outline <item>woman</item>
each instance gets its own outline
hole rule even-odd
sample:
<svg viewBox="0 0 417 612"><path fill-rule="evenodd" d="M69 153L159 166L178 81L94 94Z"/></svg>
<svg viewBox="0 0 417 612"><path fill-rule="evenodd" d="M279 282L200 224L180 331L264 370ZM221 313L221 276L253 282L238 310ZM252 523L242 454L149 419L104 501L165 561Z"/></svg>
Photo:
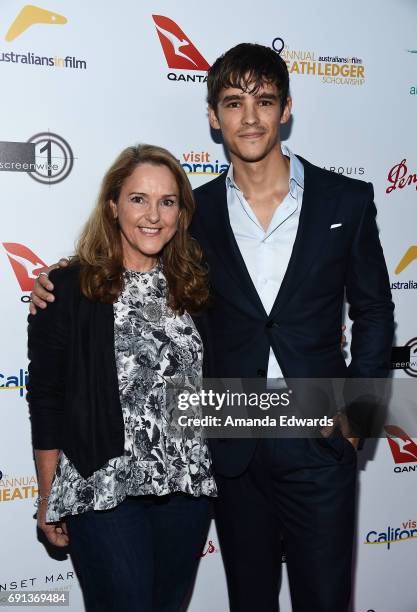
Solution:
<svg viewBox="0 0 417 612"><path fill-rule="evenodd" d="M29 318L29 401L34 449L39 481L38 524L52 544L69 547L80 578L87 610L141 612L178 610L190 586L208 528L210 497L216 495L207 446L197 431L191 440L172 435L167 418L166 383L197 388L201 378L202 342L189 313L198 313L208 300L208 288L200 248L187 233L194 208L192 190L183 169L169 152L156 146L142 145L124 150L104 177L99 200L83 231L70 267L52 272L56 298L51 307Z"/></svg>

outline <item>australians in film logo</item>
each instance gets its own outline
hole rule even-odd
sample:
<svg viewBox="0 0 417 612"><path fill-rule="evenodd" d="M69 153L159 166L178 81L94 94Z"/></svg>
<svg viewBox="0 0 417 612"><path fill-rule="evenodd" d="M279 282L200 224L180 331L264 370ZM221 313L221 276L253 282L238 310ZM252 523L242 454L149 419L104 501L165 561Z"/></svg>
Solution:
<svg viewBox="0 0 417 612"><path fill-rule="evenodd" d="M197 82L206 82L207 78L207 71L210 66L203 56L191 40L178 25L175 21L165 16L159 15L153 15L153 20L167 64L171 71L167 73L167 78L172 81Z"/></svg>
<svg viewBox="0 0 417 612"><path fill-rule="evenodd" d="M387 435L388 443L395 463L394 472L396 473L409 472L417 472L417 443L401 428L394 425L386 425L384 428Z"/></svg>
<svg viewBox="0 0 417 612"><path fill-rule="evenodd" d="M406 269L409 276L411 270L417 271L417 245L410 245L405 251L395 269L395 275L402 275ZM407 278L404 280L391 282L391 290L413 290L417 289L417 281Z"/></svg>
<svg viewBox="0 0 417 612"><path fill-rule="evenodd" d="M31 5L26 5L18 13L8 29L4 38L7 43L13 42L17 39L22 43L28 29L37 26L43 26L39 29L40 35L45 36L44 26L49 25L65 25L68 21L65 16L37 6ZM59 68L87 70L87 62L83 59L79 59L72 55L68 54L63 57L55 54L51 55L39 55L32 50L16 51L8 48L0 52L0 61L9 64L14 64L47 67L48 68Z"/></svg>
<svg viewBox="0 0 417 612"><path fill-rule="evenodd" d="M48 131L35 134L27 142L5 141L0 141L0 171L17 172L25 172L36 181L48 185L52 185L61 182L67 178L72 170L74 162L74 156L70 145L65 139L57 134Z"/></svg>
<svg viewBox="0 0 417 612"><path fill-rule="evenodd" d="M217 175L228 169L228 165L227 161L222 161L216 158L210 152L202 150L201 151L191 150L181 154L179 161L185 172L189 175Z"/></svg>
<svg viewBox="0 0 417 612"><path fill-rule="evenodd" d="M272 48L281 55L287 65L290 76L295 75L301 75L313 78L318 78L323 83L335 85L354 86L362 86L365 82L365 67L363 59L359 58L354 55L342 55L317 52L317 51L310 49L291 48L281 37L276 37L272 42Z"/></svg>
<svg viewBox="0 0 417 612"><path fill-rule="evenodd" d="M35 498L38 494L38 485L36 475L11 476L0 471L0 503L31 499Z"/></svg>
<svg viewBox="0 0 417 612"><path fill-rule="evenodd" d="M31 292L34 286L34 282L38 274L43 268L47 267L47 264L29 248L23 244L8 242L4 242L3 246L5 250L11 267L16 277L18 283L22 292ZM24 294L20 300L25 303L30 302L30 296Z"/></svg>

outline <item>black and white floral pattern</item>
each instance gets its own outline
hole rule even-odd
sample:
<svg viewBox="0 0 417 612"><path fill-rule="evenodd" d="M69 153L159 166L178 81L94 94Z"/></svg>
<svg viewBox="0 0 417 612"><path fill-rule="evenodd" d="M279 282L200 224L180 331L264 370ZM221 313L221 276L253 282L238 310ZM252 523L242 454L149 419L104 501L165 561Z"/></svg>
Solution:
<svg viewBox="0 0 417 612"><path fill-rule="evenodd" d="M197 431L191 436L173 435L167 419L166 400L167 382L180 388L197 389L201 386L202 342L189 314L178 315L167 306L167 283L159 265L148 272L144 273L127 270L124 275L124 289L114 307L115 352L121 402L125 427L125 448L123 456L112 459L87 479L83 479L65 455L61 452L50 494L47 511L47 521L56 521L66 515L73 515L92 510L103 510L115 507L128 495L163 495L175 492L182 492L196 496L202 495L215 496L217 492L212 473L208 447Z"/></svg>

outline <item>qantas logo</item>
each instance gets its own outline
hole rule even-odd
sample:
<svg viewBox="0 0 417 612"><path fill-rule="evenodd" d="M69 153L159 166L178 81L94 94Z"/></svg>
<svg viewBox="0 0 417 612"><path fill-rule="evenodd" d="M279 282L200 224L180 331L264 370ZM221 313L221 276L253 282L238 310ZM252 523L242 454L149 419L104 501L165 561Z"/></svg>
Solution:
<svg viewBox="0 0 417 612"><path fill-rule="evenodd" d="M152 15L162 48L169 68L176 69L182 69L198 71L207 71L210 67L207 62L192 42L175 22L167 17L159 15Z"/></svg>
<svg viewBox="0 0 417 612"><path fill-rule="evenodd" d="M29 292L33 290L34 282L39 272L43 268L47 266L44 262L27 247L21 244L15 243L2 243L7 253L10 263L23 292Z"/></svg>
<svg viewBox="0 0 417 612"><path fill-rule="evenodd" d="M396 464L409 463L417 462L417 445L404 430L397 426L389 425L384 427L388 437L388 441L394 460Z"/></svg>

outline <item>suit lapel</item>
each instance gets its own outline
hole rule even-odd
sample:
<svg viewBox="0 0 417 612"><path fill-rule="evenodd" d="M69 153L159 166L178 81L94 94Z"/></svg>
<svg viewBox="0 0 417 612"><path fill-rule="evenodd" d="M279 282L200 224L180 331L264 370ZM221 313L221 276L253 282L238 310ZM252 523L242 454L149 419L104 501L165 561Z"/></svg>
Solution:
<svg viewBox="0 0 417 612"><path fill-rule="evenodd" d="M216 250L230 274L241 289L251 306L255 306L259 313L265 316L267 316L260 298L256 290L246 266L232 229L228 210L226 184L226 173L223 174L212 188L210 195L213 204L210 208L210 230L209 235L214 238L210 243L211 247ZM207 227L208 218L205 222Z"/></svg>
<svg viewBox="0 0 417 612"><path fill-rule="evenodd" d="M333 208L330 202L332 195L331 187L326 188L322 175L318 176L319 170L301 158L304 168L304 191L298 229L292 252L284 278L269 316L274 317L281 311L308 275L309 269L319 255L329 231L333 212Z"/></svg>

